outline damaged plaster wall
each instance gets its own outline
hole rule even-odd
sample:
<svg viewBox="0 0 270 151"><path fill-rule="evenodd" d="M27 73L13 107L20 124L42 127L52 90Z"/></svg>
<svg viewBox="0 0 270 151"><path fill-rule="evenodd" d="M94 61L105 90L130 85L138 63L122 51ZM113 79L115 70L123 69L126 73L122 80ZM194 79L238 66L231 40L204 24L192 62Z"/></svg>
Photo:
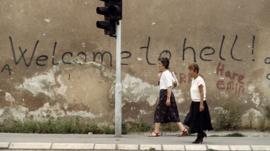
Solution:
<svg viewBox="0 0 270 151"><path fill-rule="evenodd" d="M215 127L226 128L235 127L227 123L237 121L240 128L264 129L269 128L270 96L269 90L270 86L270 21L269 17L270 2L263 0L223 0L219 1L211 0L200 1L196 0L124 0L123 9L123 49L122 55L123 109L124 121L152 123L155 106L158 100L157 58L163 55L171 58L171 68L176 74L181 86L174 90L182 121L188 110L190 102L189 90L190 82L187 73L187 67L189 63L196 62L201 66L201 72L207 83L208 100ZM103 17L96 15L96 7L102 5L102 1L94 0L26 0L22 1L16 0L0 0L0 52L0 83L0 123L7 119L14 119L23 121L27 119L42 121L51 118L78 116L98 123L113 124L114 114L114 97L115 39L105 36L102 30L96 28L95 22Z"/></svg>

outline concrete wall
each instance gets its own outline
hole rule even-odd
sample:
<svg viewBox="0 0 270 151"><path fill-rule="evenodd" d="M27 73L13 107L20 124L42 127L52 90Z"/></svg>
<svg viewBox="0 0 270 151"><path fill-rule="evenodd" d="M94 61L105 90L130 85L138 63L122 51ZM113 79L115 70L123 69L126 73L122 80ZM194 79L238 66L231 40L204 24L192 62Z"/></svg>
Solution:
<svg viewBox="0 0 270 151"><path fill-rule="evenodd" d="M151 124L156 101L158 97L157 74L157 57L162 56L171 57L171 69L177 73L181 86L174 90L177 100L182 120L190 104L189 87L190 86L187 75L187 67L189 63L196 62L200 65L202 74L207 82L208 99L214 124L219 128L221 123L230 124L230 122L239 121L242 128L261 128L270 125L265 108L270 105L270 37L270 1L264 0L141 0L124 0L123 27L123 101L124 120L136 122L144 121ZM1 121L12 118L20 120L28 119L45 120L50 117L79 116L96 121L109 124L113 123L114 97L115 40L104 35L102 30L96 28L95 21L103 19L95 13L96 7L103 5L100 0L0 0L0 59L0 81L0 117ZM100 54L104 54L102 60Z"/></svg>

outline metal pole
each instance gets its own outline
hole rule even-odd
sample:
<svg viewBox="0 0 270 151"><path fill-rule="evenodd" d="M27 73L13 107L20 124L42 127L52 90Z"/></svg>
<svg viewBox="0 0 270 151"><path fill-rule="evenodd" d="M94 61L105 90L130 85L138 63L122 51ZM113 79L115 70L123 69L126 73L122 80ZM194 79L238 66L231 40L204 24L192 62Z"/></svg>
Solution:
<svg viewBox="0 0 270 151"><path fill-rule="evenodd" d="M121 97L122 99L121 91L122 93L121 77L121 19L116 27L116 75L115 92L115 136L117 137L121 137L122 131L122 104Z"/></svg>

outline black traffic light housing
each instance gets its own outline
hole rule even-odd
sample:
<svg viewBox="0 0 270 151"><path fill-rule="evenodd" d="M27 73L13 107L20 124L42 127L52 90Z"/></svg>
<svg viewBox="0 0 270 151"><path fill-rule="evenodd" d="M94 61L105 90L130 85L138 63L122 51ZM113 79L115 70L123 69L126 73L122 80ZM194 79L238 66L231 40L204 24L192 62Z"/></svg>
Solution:
<svg viewBox="0 0 270 151"><path fill-rule="evenodd" d="M96 9L96 13L104 16L104 21L97 21L96 24L97 28L105 29L104 30L105 35L108 35L112 37L116 37L116 26L122 18L122 0L100 0L103 1L105 3L104 7L97 7Z"/></svg>

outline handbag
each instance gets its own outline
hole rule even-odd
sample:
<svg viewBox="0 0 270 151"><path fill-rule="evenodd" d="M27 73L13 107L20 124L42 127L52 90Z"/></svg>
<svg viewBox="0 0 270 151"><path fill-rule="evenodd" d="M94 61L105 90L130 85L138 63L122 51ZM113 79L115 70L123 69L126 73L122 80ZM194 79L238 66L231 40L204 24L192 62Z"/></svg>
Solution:
<svg viewBox="0 0 270 151"><path fill-rule="evenodd" d="M171 72L173 79L173 88L177 88L175 87L179 86L179 82L174 72Z"/></svg>

